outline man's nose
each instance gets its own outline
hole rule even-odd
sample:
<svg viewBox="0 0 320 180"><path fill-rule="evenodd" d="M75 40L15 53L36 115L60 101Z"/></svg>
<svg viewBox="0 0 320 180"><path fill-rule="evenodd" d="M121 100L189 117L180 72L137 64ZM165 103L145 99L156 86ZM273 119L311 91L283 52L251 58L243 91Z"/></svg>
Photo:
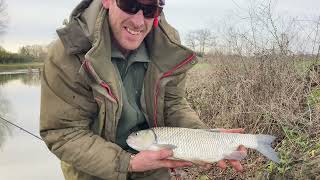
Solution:
<svg viewBox="0 0 320 180"><path fill-rule="evenodd" d="M132 22L135 24L133 25L139 26L144 25L144 17L142 9L141 11L140 9L137 13L132 16Z"/></svg>

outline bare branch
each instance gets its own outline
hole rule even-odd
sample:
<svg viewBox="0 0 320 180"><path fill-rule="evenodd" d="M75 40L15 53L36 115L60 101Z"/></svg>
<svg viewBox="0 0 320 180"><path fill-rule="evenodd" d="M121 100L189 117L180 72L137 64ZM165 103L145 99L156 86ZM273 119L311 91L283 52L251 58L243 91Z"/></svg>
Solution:
<svg viewBox="0 0 320 180"><path fill-rule="evenodd" d="M216 44L216 38L213 34L211 30L207 29L200 29L193 31L189 32L186 36L186 45L196 51L203 55L210 50L210 48L214 47Z"/></svg>
<svg viewBox="0 0 320 180"><path fill-rule="evenodd" d="M198 46L196 39L196 32L194 31L190 31L186 36L186 45L193 50L196 51L196 47Z"/></svg>
<svg viewBox="0 0 320 180"><path fill-rule="evenodd" d="M5 4L5 0L0 0L0 35L2 35L4 33L7 26L7 21L8 23L7 18L8 16L6 11L7 7L6 2Z"/></svg>

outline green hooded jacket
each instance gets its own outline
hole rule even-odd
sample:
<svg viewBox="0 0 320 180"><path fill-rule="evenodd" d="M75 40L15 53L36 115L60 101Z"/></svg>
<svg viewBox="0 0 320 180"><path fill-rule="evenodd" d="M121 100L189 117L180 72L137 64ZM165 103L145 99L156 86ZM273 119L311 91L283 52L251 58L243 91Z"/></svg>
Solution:
<svg viewBox="0 0 320 180"><path fill-rule="evenodd" d="M124 180L128 178L128 167L131 153L125 151L115 144L117 126L123 107L120 81L116 75L115 69L111 61L111 50L110 33L108 25L107 10L102 7L101 0L83 0L72 13L69 22L64 28L57 30L59 39L53 43L50 49L48 58L45 63L42 75L41 96L40 134L48 147L62 162L62 169L66 180L86 180L115 179ZM205 128L205 125L201 122L196 114L189 106L185 98L185 89L186 73L197 61L194 53L180 44L179 36L175 29L171 27L161 14L159 27L152 30L145 39L146 46L151 60L145 75L143 93L141 97L142 107L150 127L159 126L174 126L194 128Z"/></svg>

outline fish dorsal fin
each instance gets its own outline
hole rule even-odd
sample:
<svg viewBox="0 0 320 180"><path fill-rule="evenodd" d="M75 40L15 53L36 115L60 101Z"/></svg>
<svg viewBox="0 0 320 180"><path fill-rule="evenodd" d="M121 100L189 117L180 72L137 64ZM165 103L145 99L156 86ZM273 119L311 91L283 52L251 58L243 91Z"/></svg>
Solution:
<svg viewBox="0 0 320 180"><path fill-rule="evenodd" d="M154 144L150 146L150 150L159 151L157 150L166 149L172 149L172 150L176 148L177 148L177 146L169 144Z"/></svg>

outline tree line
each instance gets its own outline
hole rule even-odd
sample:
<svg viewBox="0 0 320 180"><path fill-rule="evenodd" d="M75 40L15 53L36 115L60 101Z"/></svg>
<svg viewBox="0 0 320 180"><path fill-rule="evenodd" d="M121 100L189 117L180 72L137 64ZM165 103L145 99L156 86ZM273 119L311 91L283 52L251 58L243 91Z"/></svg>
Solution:
<svg viewBox="0 0 320 180"><path fill-rule="evenodd" d="M4 64L21 63L28 63L32 62L33 59L30 57L24 56L20 54L16 53L12 53L5 50L6 49L1 48L0 51L0 64Z"/></svg>
<svg viewBox="0 0 320 180"><path fill-rule="evenodd" d="M24 46L19 49L18 53L14 53L6 51L5 49L0 47L0 64L4 64L23 63L42 62L43 62L47 55L47 48L46 46L36 45L26 45L28 46Z"/></svg>
<svg viewBox="0 0 320 180"><path fill-rule="evenodd" d="M0 64L24 63L39 62L43 62L47 55L47 51L48 47L47 46L37 45L25 45L27 46L23 46L19 49L18 53L13 53L6 50L0 46ZM8 21L7 5L5 1L6 0L0 0L0 38L6 32Z"/></svg>

